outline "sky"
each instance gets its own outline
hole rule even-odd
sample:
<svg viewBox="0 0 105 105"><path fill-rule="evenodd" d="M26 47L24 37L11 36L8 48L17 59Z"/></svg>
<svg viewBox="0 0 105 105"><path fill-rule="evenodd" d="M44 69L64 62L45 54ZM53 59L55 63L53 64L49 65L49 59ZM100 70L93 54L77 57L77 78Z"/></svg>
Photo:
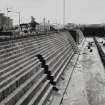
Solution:
<svg viewBox="0 0 105 105"><path fill-rule="evenodd" d="M20 11L21 13L21 23L30 22L31 15L32 17L33 15L36 19L36 21L41 22L43 21L43 18L46 18L46 21L50 20L51 23L62 23L63 21L63 0L0 0L0 12L4 12L7 16L7 14L6 8L9 8L10 11L14 11L8 14L13 20L14 18L14 23L17 24L19 19L19 18L17 13L14 12ZM65 2L66 9L65 7L65 21L66 23L70 23L75 22L73 23L88 24L95 24L104 23L105 21L105 0L65 0L66 4Z"/></svg>

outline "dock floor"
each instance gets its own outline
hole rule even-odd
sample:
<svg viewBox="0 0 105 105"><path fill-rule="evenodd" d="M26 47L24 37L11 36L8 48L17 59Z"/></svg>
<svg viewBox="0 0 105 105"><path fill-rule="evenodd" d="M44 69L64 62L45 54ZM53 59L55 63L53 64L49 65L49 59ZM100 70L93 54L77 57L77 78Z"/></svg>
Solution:
<svg viewBox="0 0 105 105"><path fill-rule="evenodd" d="M93 50L93 52L90 52L90 51L87 47L88 42L93 40L91 38L87 38L85 41L83 48L83 49L80 53L79 59L75 69L74 70L72 77L72 78L66 91L66 93L63 100L62 105L105 105L105 74L103 64L101 62L100 57L99 55L96 47L94 43L92 48Z"/></svg>

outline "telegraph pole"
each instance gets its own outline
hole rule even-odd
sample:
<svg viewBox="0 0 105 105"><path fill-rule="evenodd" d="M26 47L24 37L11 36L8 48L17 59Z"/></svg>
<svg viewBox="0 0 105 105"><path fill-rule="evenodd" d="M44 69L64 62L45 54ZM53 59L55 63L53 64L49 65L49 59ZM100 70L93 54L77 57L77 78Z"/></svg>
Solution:
<svg viewBox="0 0 105 105"><path fill-rule="evenodd" d="M20 15L20 11L16 12L12 11L8 11L8 8L7 11L7 15L8 17L8 12L10 12L18 14L19 22L18 20L19 24L18 23L19 26L19 32L20 30L20 17L21 19Z"/></svg>
<svg viewBox="0 0 105 105"><path fill-rule="evenodd" d="M43 18L44 30L45 33L45 18Z"/></svg>
<svg viewBox="0 0 105 105"><path fill-rule="evenodd" d="M6 8L7 10L7 29L9 29L9 18L8 13L12 11L8 10L12 8Z"/></svg>
<svg viewBox="0 0 105 105"><path fill-rule="evenodd" d="M19 14L18 15L19 19L19 32L20 30L20 17L21 19L20 15L20 11L15 13Z"/></svg>
<svg viewBox="0 0 105 105"><path fill-rule="evenodd" d="M9 11L7 7L7 28L9 28L9 20L8 13Z"/></svg>
<svg viewBox="0 0 105 105"><path fill-rule="evenodd" d="M65 0L63 0L63 25L65 25Z"/></svg>

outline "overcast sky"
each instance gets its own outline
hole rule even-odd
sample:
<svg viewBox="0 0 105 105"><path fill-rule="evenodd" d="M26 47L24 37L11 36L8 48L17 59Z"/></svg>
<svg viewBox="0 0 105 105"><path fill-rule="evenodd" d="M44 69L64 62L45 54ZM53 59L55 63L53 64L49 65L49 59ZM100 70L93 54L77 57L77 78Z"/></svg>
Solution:
<svg viewBox="0 0 105 105"><path fill-rule="evenodd" d="M63 11L63 0L0 0L0 9L1 10L0 12L5 12L6 14L6 8L12 8L9 10L16 11L20 11L21 13L21 22L29 22L31 16L34 16L38 22L43 21L41 20L45 17L48 21L49 20L54 23L62 23L63 14L62 9ZM65 0L66 2L66 22L84 23L104 23L105 21L105 0ZM15 23L18 23L18 15L15 13L9 13L9 16L13 18Z"/></svg>

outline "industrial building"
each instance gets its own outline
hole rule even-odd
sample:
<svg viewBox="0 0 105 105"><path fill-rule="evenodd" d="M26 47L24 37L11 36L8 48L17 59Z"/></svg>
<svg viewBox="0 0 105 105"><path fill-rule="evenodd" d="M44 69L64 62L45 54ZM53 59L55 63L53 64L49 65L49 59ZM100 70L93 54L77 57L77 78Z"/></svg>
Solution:
<svg viewBox="0 0 105 105"><path fill-rule="evenodd" d="M9 28L13 27L13 20L9 17L5 16L5 14L4 13L0 13L0 29L3 30L1 29L5 30Z"/></svg>

